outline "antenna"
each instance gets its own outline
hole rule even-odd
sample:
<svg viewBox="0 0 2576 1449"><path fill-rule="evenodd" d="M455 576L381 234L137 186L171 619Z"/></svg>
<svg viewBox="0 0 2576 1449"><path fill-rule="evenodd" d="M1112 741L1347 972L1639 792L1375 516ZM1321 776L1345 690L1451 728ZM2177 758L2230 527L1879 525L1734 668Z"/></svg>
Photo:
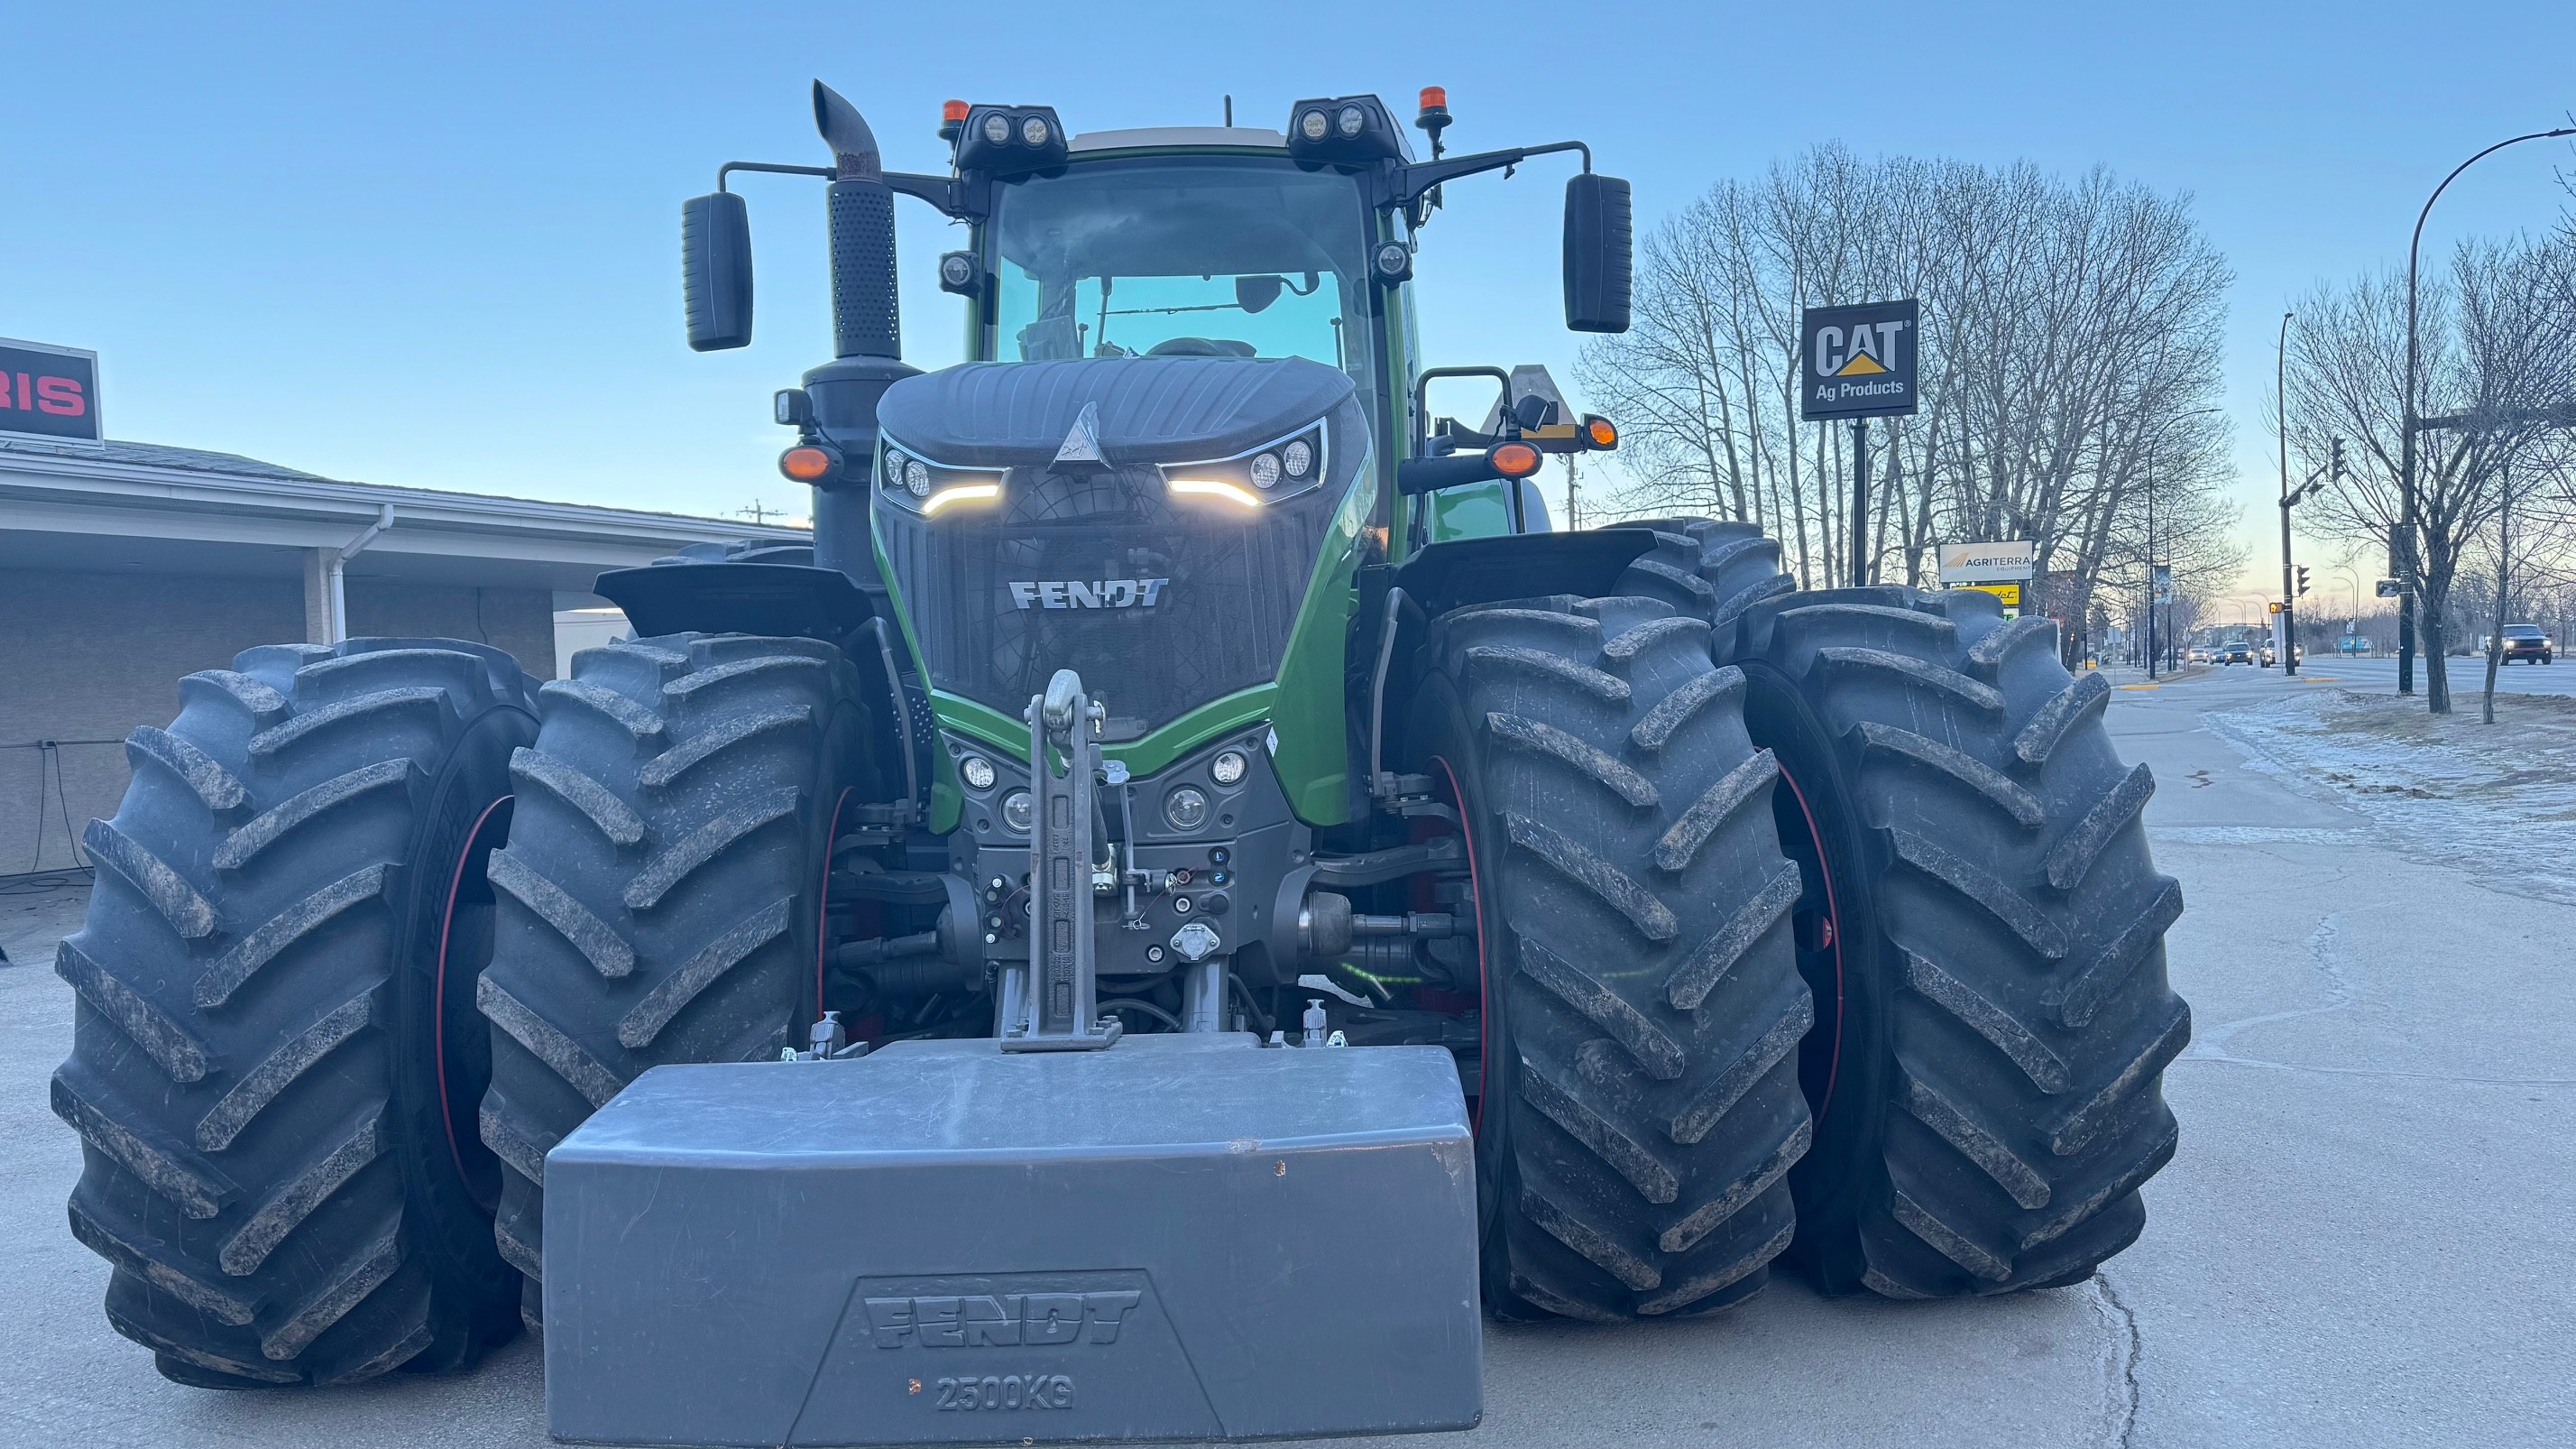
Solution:
<svg viewBox="0 0 2576 1449"><path fill-rule="evenodd" d="M1223 110L1224 124L1228 129L1233 127L1233 118L1232 98L1230 93L1223 97Z"/></svg>

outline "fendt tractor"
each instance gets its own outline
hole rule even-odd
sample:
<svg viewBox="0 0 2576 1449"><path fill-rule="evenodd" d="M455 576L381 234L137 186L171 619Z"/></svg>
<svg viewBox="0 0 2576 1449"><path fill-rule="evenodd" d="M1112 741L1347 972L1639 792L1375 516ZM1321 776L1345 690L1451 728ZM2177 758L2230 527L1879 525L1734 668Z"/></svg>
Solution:
<svg viewBox="0 0 2576 1449"><path fill-rule="evenodd" d="M1550 456L1615 446L1616 428L1496 369L1423 366L1411 298L1418 240L1451 184L1565 155L1565 323L1615 333L1629 322L1630 192L1576 142L1449 154L1443 96L1423 93L1427 159L1374 95L1297 102L1283 132L1226 125L1071 135L1048 106L951 103L944 174L889 172L860 113L817 83L828 167L730 163L683 214L687 340L700 351L748 343L753 295L743 170L824 179L836 357L775 398L787 476L813 485L813 542L673 558L599 579L637 631L541 685L485 645L387 637L257 648L182 680L176 721L132 733L130 792L85 838L99 872L86 926L60 949L80 1010L52 1101L86 1144L71 1228L114 1266L106 1312L173 1380L214 1388L316 1385L463 1366L522 1327L543 1330L551 1432L579 1440L738 1445L1245 1438L1466 1427L1481 1414L1481 1318L1613 1320L1708 1313L1748 1299L1781 1259L1828 1291L1930 1299L2078 1284L2141 1232L2140 1186L2175 1148L2159 1077L2189 1035L2162 953L2181 903L2139 824L2151 778L2117 760L2101 723L2107 685L2061 667L2055 628L1976 591L1792 590L1776 545L1745 523L1691 519L1555 532L1532 478ZM893 210L902 196L960 225L938 285L963 300L970 361L925 375L900 361ZM1439 379L1496 403L1471 426L1427 411Z"/></svg>

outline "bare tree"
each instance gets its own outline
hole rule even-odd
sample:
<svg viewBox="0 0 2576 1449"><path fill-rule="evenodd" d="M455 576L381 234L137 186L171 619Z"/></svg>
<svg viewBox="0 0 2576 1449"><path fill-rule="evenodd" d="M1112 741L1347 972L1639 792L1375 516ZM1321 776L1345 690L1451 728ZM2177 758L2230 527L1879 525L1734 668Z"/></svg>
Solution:
<svg viewBox="0 0 2576 1449"><path fill-rule="evenodd" d="M2502 520L2521 479L2550 476L2541 466L2562 409L2576 398L2576 340L2552 298L2562 261L2555 243L2469 241L2456 248L2448 275L2422 284L2419 294L2420 403L2415 496L2415 577L2430 709L2443 714L2453 709L2446 656L2453 626L2451 593L2464 565ZM2400 484L2406 301L2403 274L2392 271L2315 289L2297 307L2301 324L2292 331L2288 405L2296 448L2311 461L2329 455L2332 436L2348 439L2350 471L2323 494L2309 525L2327 536L2388 547L2400 531L2406 508Z"/></svg>
<svg viewBox="0 0 2576 1449"><path fill-rule="evenodd" d="M1579 374L1590 395L1622 418L1633 485L1621 504L1630 515L1700 510L1760 523L1777 537L1803 586L1841 584L1849 445L1843 429L1805 429L1798 418L1799 316L1806 307L1910 295L1923 301L1918 414L1872 430L1874 575L1927 583L1938 541L2031 538L2072 651L2093 618L2135 607L2148 549L2144 487L2153 468L2159 505L2155 543L2193 578L2231 573L2242 561L2218 487L2226 472L2226 425L2218 419L2166 427L2217 394L2225 268L2178 197L2162 196L2099 170L2069 181L2024 164L2003 168L1904 157L1867 161L1831 144L1774 165L1756 180L1724 180L1645 240L1633 330L1586 348Z"/></svg>

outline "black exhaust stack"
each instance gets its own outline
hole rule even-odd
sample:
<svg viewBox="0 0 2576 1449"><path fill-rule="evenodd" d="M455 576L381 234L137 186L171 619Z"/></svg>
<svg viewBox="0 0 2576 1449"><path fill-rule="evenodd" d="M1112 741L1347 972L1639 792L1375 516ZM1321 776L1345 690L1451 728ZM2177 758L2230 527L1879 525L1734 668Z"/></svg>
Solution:
<svg viewBox="0 0 2576 1449"><path fill-rule="evenodd" d="M805 374L804 384L818 425L850 461L846 477L814 490L815 563L845 571L870 594L882 594L867 523L877 437L877 403L887 386L918 371L902 364L893 193L884 181L881 157L871 129L855 107L817 79L812 90L816 125L833 156L835 178L826 190L836 361Z"/></svg>
<svg viewBox="0 0 2576 1449"><path fill-rule="evenodd" d="M884 183L880 153L870 127L852 105L818 80L812 90L817 129L832 153L836 175L827 192L836 357L900 358L900 346L893 193Z"/></svg>

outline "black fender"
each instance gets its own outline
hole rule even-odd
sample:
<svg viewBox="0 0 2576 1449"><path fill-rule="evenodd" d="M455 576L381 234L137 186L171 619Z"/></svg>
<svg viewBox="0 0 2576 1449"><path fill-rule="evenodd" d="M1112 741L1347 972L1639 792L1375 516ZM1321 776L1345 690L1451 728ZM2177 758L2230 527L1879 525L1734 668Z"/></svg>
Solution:
<svg viewBox="0 0 2576 1449"><path fill-rule="evenodd" d="M1426 546L1390 572L1388 579L1431 618L1466 605L1560 594L1589 598L1609 594L1627 566L1655 546L1652 528L1616 525L1599 529L1497 535L1444 541Z"/></svg>
<svg viewBox="0 0 2576 1449"><path fill-rule="evenodd" d="M868 596L843 572L799 563L674 560L643 567L609 571L599 575L593 589L623 610L641 638L691 631L816 638L839 642L866 624L876 611Z"/></svg>
<svg viewBox="0 0 2576 1449"><path fill-rule="evenodd" d="M1414 657L1433 618L1464 606L1554 595L1595 597L1612 594L1629 565L1657 547L1653 528L1641 525L1615 525L1596 529L1483 536L1434 543L1414 552L1400 565L1362 567L1345 656L1346 719L1352 818L1366 818L1366 784L1373 768L1383 768L1386 741L1402 738L1402 712L1420 668ZM1403 595L1392 614L1387 606L1399 588Z"/></svg>

